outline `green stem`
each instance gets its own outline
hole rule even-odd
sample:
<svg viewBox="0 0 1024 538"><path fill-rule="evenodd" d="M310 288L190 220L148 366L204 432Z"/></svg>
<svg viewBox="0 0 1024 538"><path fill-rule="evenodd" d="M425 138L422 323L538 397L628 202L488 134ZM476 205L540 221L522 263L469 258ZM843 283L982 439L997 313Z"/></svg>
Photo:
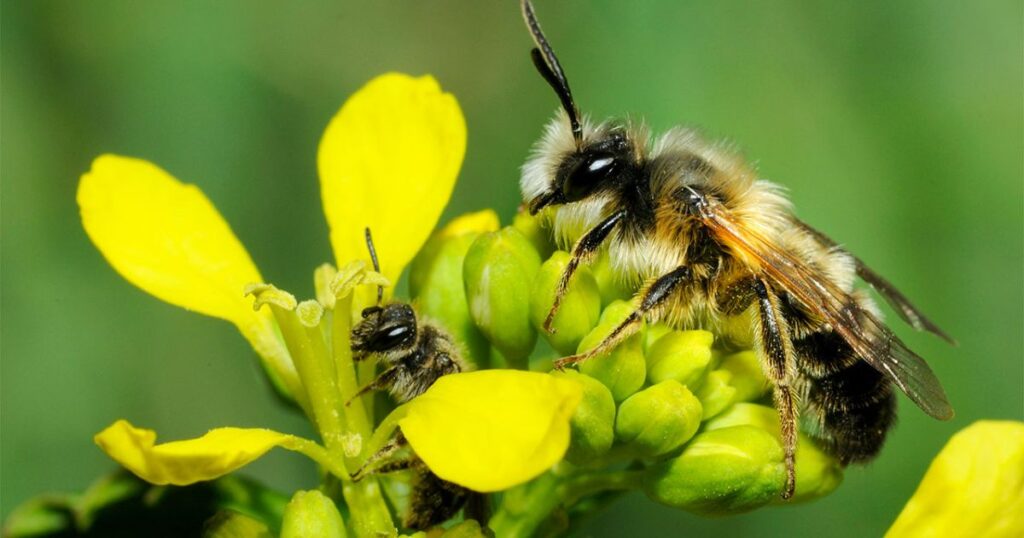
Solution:
<svg viewBox="0 0 1024 538"><path fill-rule="evenodd" d="M350 526L357 537L375 538L381 536L396 536L397 532L376 477L367 477L358 482L350 482L347 475L342 483L342 494L351 514ZM352 358L350 338L352 322L351 304L352 294L336 300L331 321L331 340L333 348L334 371L336 386L341 398L351 398L358 390L356 367ZM363 438L363 445L360 454L345 460L347 468L351 470L358 468L362 455L367 453L367 444L371 440L372 422L364 403L364 398L357 398L347 403L340 401L336 410L344 415L348 427Z"/></svg>
<svg viewBox="0 0 1024 538"><path fill-rule="evenodd" d="M351 304L352 298L351 294L343 298L337 299L334 310L332 322L332 342L337 384L343 398L350 398L357 393L359 388L351 348L351 333L352 321ZM367 440L371 432L371 424L364 401L365 397L361 397L353 400L346 405L341 406L340 411L345 415L347 423L352 430Z"/></svg>
<svg viewBox="0 0 1024 538"><path fill-rule="evenodd" d="M639 489L642 484L643 470L620 470L611 472L578 475L571 478L564 484L563 499L566 506L572 506L585 497L601 492Z"/></svg>
<svg viewBox="0 0 1024 538"><path fill-rule="evenodd" d="M342 494L347 505L351 516L350 525L356 536L362 538L377 538L381 536L397 536L397 531L392 520L377 479L370 477L357 482L348 481L342 482Z"/></svg>
<svg viewBox="0 0 1024 538"><path fill-rule="evenodd" d="M560 488L562 480L551 473L546 473L529 483L512 489L505 492L500 506L489 522L489 526L497 536L515 538L533 536L541 525L561 503Z"/></svg>
<svg viewBox="0 0 1024 538"><path fill-rule="evenodd" d="M286 442L283 447L296 451L305 455L319 464L325 470L341 480L348 480L348 473L346 469L340 465L340 461L332 457L324 447L310 440L297 437L293 437Z"/></svg>
<svg viewBox="0 0 1024 538"><path fill-rule="evenodd" d="M362 361L356 365L357 373L357 381L360 387L370 383L375 379L377 371L377 364L373 361ZM369 393L360 398L360 400L365 409L366 416L371 418L374 417L375 398L373 393Z"/></svg>
<svg viewBox="0 0 1024 538"><path fill-rule="evenodd" d="M382 420L373 433L368 441L363 443L363 452L369 455L373 455L394 437L394 433L398 426L398 422L405 417L408 411L407 404L402 404L394 409Z"/></svg>
<svg viewBox="0 0 1024 538"><path fill-rule="evenodd" d="M513 538L535 536L545 523L551 520L557 510L569 508L583 498L602 492L631 490L639 487L642 475L641 471L620 470L612 472L578 474L562 477L550 472L525 485L507 491L498 510L492 518L489 525L497 536Z"/></svg>
<svg viewBox="0 0 1024 538"><path fill-rule="evenodd" d="M309 327L303 324L295 312L273 304L271 306L290 352L310 403L318 430L330 454L341 462L344 455L342 441L344 426L342 419L337 410L340 405L339 393L335 384L335 376L326 351L326 347L316 325Z"/></svg>

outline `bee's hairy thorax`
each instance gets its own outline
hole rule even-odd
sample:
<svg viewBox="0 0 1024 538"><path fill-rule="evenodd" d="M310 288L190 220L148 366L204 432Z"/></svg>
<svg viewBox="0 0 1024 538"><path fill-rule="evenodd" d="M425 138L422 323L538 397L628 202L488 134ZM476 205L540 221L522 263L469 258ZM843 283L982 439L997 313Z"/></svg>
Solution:
<svg viewBox="0 0 1024 538"><path fill-rule="evenodd" d="M444 375L461 372L464 368L454 343L448 335L430 323L420 321L416 342L412 351L396 359L396 381L391 390L392 395L399 401L406 401L424 392L438 379Z"/></svg>

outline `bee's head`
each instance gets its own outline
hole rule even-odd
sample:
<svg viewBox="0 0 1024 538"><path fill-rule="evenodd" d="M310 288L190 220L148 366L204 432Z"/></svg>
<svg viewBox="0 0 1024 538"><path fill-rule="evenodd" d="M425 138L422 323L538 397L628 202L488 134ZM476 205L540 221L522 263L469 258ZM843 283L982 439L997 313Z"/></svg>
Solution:
<svg viewBox="0 0 1024 538"><path fill-rule="evenodd" d="M416 341L417 323L415 312L410 305L403 303L393 303L383 306L372 306L363 310L362 314L363 320L354 326L352 330L351 349L361 355L372 353L384 353L405 351L412 348Z"/></svg>
<svg viewBox="0 0 1024 538"><path fill-rule="evenodd" d="M535 149L535 154L524 167L521 183L522 193L531 213L535 213L544 207L580 201L613 187L633 168L636 160L634 146L625 127L618 125L593 126L581 118L563 71L540 27L530 0L522 0L521 5L524 19L536 45L530 54L538 71L554 90L562 105L562 111L548 127L544 137Z"/></svg>
<svg viewBox="0 0 1024 538"><path fill-rule="evenodd" d="M364 358L366 354L378 353L405 352L415 345L417 329L416 314L410 305L403 303L393 303L382 306L383 292L382 286L378 286L377 295L377 304L366 308L362 312L362 320L351 329L351 348L357 360ZM365 237L369 254L375 271L380 272L380 267L370 229L365 228Z"/></svg>

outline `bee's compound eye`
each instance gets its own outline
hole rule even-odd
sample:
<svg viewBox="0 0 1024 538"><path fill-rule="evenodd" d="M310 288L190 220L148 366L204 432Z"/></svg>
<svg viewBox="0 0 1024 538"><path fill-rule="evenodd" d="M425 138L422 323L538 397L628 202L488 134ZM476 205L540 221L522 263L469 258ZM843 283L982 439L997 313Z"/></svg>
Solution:
<svg viewBox="0 0 1024 538"><path fill-rule="evenodd" d="M389 339L399 340L407 334L409 333L410 329L405 326L397 326L392 328L386 332L385 337Z"/></svg>
<svg viewBox="0 0 1024 538"><path fill-rule="evenodd" d="M564 180L562 188L564 198L569 202L581 200L587 196L604 180L613 176L619 166L619 161L613 154L601 152L585 156L573 169Z"/></svg>
<svg viewBox="0 0 1024 538"><path fill-rule="evenodd" d="M391 350L407 345L414 339L416 327L404 324L400 324L381 328L370 337L365 347L368 351L381 352Z"/></svg>

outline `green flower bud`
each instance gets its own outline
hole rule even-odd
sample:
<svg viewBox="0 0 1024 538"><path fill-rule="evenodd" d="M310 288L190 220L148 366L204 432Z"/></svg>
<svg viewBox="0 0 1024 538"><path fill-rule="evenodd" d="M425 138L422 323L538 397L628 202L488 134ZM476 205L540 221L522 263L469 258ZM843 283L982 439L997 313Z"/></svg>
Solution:
<svg viewBox="0 0 1024 538"><path fill-rule="evenodd" d="M602 310L599 322L601 324L614 326L619 324L627 318L636 308L633 304L625 300L617 300L610 303Z"/></svg>
<svg viewBox="0 0 1024 538"><path fill-rule="evenodd" d="M748 350L727 356L721 361L720 368L733 374L729 384L736 389L734 401L750 401L758 399L768 392L769 385L755 352Z"/></svg>
<svg viewBox="0 0 1024 538"><path fill-rule="evenodd" d="M655 384L672 379L684 385L694 387L703 376L712 358L711 346L714 337L711 332L700 330L672 331L657 339L648 349L646 354L647 366L647 376L650 383Z"/></svg>
<svg viewBox="0 0 1024 538"><path fill-rule="evenodd" d="M551 234L541 225L540 220L537 215L530 215L528 211L519 211L515 216L513 220L512 226L521 232L533 245L542 259L548 258L556 249L554 242L551 239Z"/></svg>
<svg viewBox="0 0 1024 538"><path fill-rule="evenodd" d="M272 538L273 535L264 523L248 515L229 509L225 509L217 512L204 523L203 534L204 538Z"/></svg>
<svg viewBox="0 0 1024 538"><path fill-rule="evenodd" d="M623 341L608 354L594 357L580 364L579 371L600 381L610 389L615 401L622 401L640 389L646 377L646 368L641 343L641 335L637 334ZM578 350L581 353L595 347L609 335L620 321L600 322L580 343Z"/></svg>
<svg viewBox="0 0 1024 538"><path fill-rule="evenodd" d="M771 433L778 433L779 425L777 411L773 408L763 405L741 402L732 406L725 412L707 421L704 426L704 430L708 431L742 425L748 425L757 427Z"/></svg>
<svg viewBox="0 0 1024 538"><path fill-rule="evenodd" d="M843 469L837 459L824 452L810 439L800 433L798 440L795 469L796 475L796 490L791 502L799 502L823 497L837 488L843 477ZM705 424L705 431L717 430L742 425L748 425L760 428L779 440L781 435L777 410L771 407L748 403L738 403Z"/></svg>
<svg viewBox="0 0 1024 538"><path fill-rule="evenodd" d="M660 338L673 331L671 327L664 323L660 323L652 325L646 326L643 332L644 334L643 348L646 355L653 346Z"/></svg>
<svg viewBox="0 0 1024 538"><path fill-rule="evenodd" d="M470 313L463 282L463 268L466 255L474 240L484 232L493 231L499 227L497 217L491 210L460 216L432 237L411 263L409 274L410 293L417 306L420 315L438 322L461 344L465 346L468 356L463 358L479 367L485 367L488 362L490 344L473 321Z"/></svg>
<svg viewBox="0 0 1024 538"><path fill-rule="evenodd" d="M535 344L536 332L530 322L530 302L531 288L540 266L540 259L536 250L521 232L511 227L506 227L496 232L482 234L471 245L465 257L463 269L465 291L471 315L474 321L495 348L513 365L524 366Z"/></svg>
<svg viewBox="0 0 1024 538"><path fill-rule="evenodd" d="M768 503L780 496L785 483L785 473L782 449L776 438L758 427L742 425L700 433L688 444L679 456L659 463L649 468L644 475L643 488L648 497L659 503L703 515L722 515L748 511Z"/></svg>
<svg viewBox="0 0 1024 538"><path fill-rule="evenodd" d="M701 423L702 411L701 404L688 388L673 380L667 380L645 389L632 395L621 404L615 423L616 438L635 452L639 457L652 457L662 455L674 450L693 437Z"/></svg>
<svg viewBox="0 0 1024 538"><path fill-rule="evenodd" d="M597 324L601 311L601 303L597 285L587 267L580 267L576 272L554 318L552 326L555 332L551 334L543 329L543 325L553 303L556 290L562 274L570 259L570 254L558 250L542 265L533 286L531 298L531 321L534 326L555 350L564 355L573 354L583 337Z"/></svg>
<svg viewBox="0 0 1024 538"><path fill-rule="evenodd" d="M603 306L606 306L616 301L623 300L629 300L635 293L637 287L628 285L612 269L609 256L606 249L602 249L597 256L593 263L590 264L590 268L600 291Z"/></svg>
<svg viewBox="0 0 1024 538"><path fill-rule="evenodd" d="M615 439L613 428L616 414L615 403L611 393L605 385L593 378L572 370L552 373L556 376L574 380L583 387L583 397L570 422L570 444L564 459L574 464L583 465L607 452Z"/></svg>
<svg viewBox="0 0 1024 538"><path fill-rule="evenodd" d="M281 538L298 538L314 536L328 538L346 538L345 526L341 516L332 500L316 490L296 492L285 509L282 522Z"/></svg>
<svg viewBox="0 0 1024 538"><path fill-rule="evenodd" d="M730 385L732 373L727 370L719 369L706 374L704 381L696 393L703 406L703 416L705 420L718 414L723 411L735 401L736 388Z"/></svg>

